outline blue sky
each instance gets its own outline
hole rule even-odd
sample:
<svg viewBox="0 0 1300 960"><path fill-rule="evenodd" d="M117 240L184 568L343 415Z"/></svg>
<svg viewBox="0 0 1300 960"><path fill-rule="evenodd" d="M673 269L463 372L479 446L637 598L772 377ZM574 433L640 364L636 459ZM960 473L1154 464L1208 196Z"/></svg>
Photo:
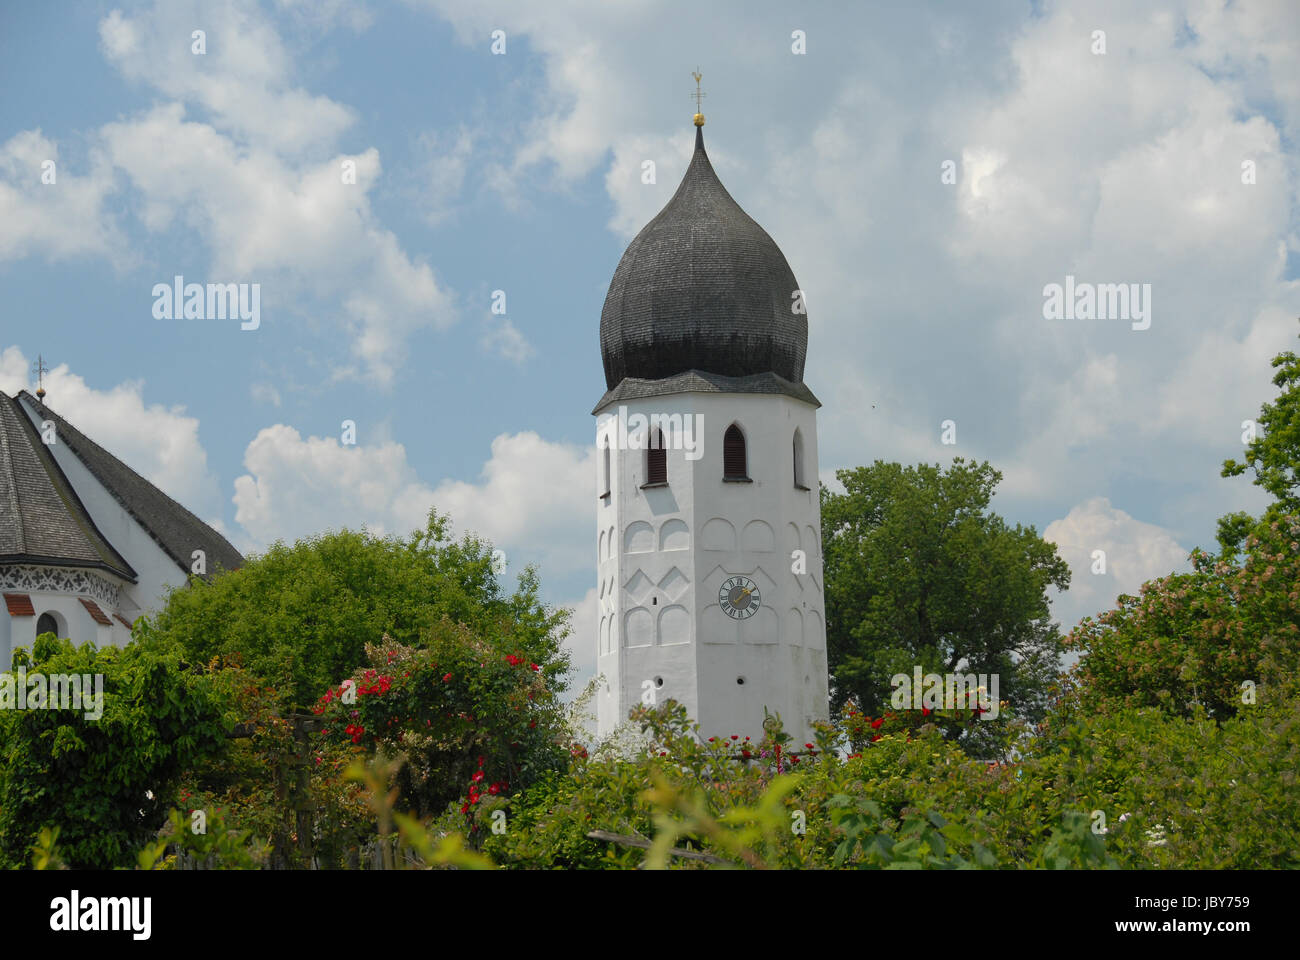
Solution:
<svg viewBox="0 0 1300 960"><path fill-rule="evenodd" d="M7 4L0 12L0 284L6 303L0 335L0 390L28 387L36 354L47 357L51 405L248 550L343 525L405 534L433 504L502 545L513 568L538 562L549 601L576 606L574 650L585 672L594 658L592 406L604 390L597 329L606 287L625 244L673 193L692 147L692 68L703 69L709 153L727 189L780 243L809 299L810 338L805 379L820 399L820 474L876 460L947 462L953 455L989 460L1006 474L994 507L1054 539L1074 569L1075 587L1054 606L1067 625L1148 579L1184 567L1188 548L1211 541L1217 515L1263 505L1247 481L1218 478L1220 461L1239 452L1241 426L1271 394L1269 357L1294 345L1300 305L1296 140L1300 127L1300 14L1292 3L701 4L654 2L181 3ZM228 320L155 320L151 289L178 274L193 282L259 282L263 323L251 332ZM1070 275L1082 282L1152 284L1152 325L1043 319L1043 287ZM1091 550L1108 550L1107 576L1089 573ZM339 445L341 421L357 422L357 445ZM957 421L957 445L940 443L942 420ZM492 290L506 291L506 315L490 313ZM206 54L192 53L192 30L205 31ZM55 160L56 183L41 183L43 161ZM341 164L352 159L358 182L341 183ZM506 54L491 53L496 29L506 31ZM643 161L656 162L656 183L642 183ZM791 51L794 30L805 32L806 54Z"/></svg>

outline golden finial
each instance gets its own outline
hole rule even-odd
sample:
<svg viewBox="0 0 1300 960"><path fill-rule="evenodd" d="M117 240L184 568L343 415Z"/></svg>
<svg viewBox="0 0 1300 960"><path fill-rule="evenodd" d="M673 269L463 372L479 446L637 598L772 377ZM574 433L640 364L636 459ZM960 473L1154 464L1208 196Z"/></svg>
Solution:
<svg viewBox="0 0 1300 960"><path fill-rule="evenodd" d="M697 111L694 117L694 124L698 127L702 127L706 121L701 111L701 101L706 95L701 91L700 86L702 75L698 68L692 74L697 86L697 92L691 95L696 101Z"/></svg>
<svg viewBox="0 0 1300 960"><path fill-rule="evenodd" d="M46 393L43 387L43 376L49 372L48 367L44 364L42 355L38 354L38 359L33 365L33 372L37 374L38 386L36 393L38 399L43 400Z"/></svg>

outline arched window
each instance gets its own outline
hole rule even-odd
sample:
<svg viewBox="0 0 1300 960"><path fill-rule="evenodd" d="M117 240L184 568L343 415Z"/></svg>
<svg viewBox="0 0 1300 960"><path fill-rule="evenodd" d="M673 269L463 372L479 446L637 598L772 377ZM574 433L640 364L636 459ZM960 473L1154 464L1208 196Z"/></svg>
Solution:
<svg viewBox="0 0 1300 960"><path fill-rule="evenodd" d="M796 428L793 438L793 481L796 488L805 490L809 489L805 482L804 467L804 461L803 438L800 430Z"/></svg>
<svg viewBox="0 0 1300 960"><path fill-rule="evenodd" d="M611 475L610 446L607 438L604 443L602 452L603 462L602 471L601 498L610 496L611 490Z"/></svg>
<svg viewBox="0 0 1300 960"><path fill-rule="evenodd" d="M667 483L667 468L666 449L662 431L656 428L651 434L650 445L647 450L646 467L647 485Z"/></svg>
<svg viewBox="0 0 1300 960"><path fill-rule="evenodd" d="M37 622L36 634L39 636L45 633L53 633L57 636L59 632L59 627L56 619L51 613L47 612L40 615Z"/></svg>
<svg viewBox="0 0 1300 960"><path fill-rule="evenodd" d="M723 451L724 459L724 480L748 480L747 467L746 442L743 433L735 423L727 428L724 437Z"/></svg>

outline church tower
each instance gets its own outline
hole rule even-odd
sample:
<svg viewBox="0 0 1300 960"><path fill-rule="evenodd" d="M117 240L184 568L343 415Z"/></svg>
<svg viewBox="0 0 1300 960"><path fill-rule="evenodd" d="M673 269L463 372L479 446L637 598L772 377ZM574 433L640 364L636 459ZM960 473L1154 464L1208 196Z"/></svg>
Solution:
<svg viewBox="0 0 1300 960"><path fill-rule="evenodd" d="M703 116L697 113L694 156L674 197L632 241L616 268L603 308L599 336L608 391L597 404L597 561L599 605L597 673L604 677L597 694L598 735L608 735L637 704L677 699L708 736L761 737L764 710L778 714L798 745L811 738L811 724L829 715L817 461L816 398L803 382L808 322L799 285L778 245L729 195L710 164L703 142Z"/></svg>

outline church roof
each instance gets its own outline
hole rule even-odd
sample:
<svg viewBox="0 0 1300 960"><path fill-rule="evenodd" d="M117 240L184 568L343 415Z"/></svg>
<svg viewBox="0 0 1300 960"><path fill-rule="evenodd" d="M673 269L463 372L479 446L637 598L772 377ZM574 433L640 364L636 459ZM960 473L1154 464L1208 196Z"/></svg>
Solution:
<svg viewBox="0 0 1300 960"><path fill-rule="evenodd" d="M763 228L747 215L721 184L705 152L701 127L697 127L695 153L677 191L662 211L637 234L618 263L602 310L600 336L607 386L612 392L625 378L658 381L691 371L736 378L773 374L786 384L802 385L807 339L807 316L792 309L798 284L781 250Z"/></svg>
<svg viewBox="0 0 1300 960"><path fill-rule="evenodd" d="M137 574L98 529L28 417L18 408L16 400L0 391L0 563L28 563L97 568L134 582Z"/></svg>
<svg viewBox="0 0 1300 960"><path fill-rule="evenodd" d="M89 471L186 574L191 571L193 550L200 549L205 552L210 575L216 568L233 569L243 565L243 557L223 536L106 450L91 440L29 393L23 391L18 395L41 416L55 422L59 439L84 464Z"/></svg>
<svg viewBox="0 0 1300 960"><path fill-rule="evenodd" d="M690 370L674 376L658 380L626 378L603 396L592 412L596 414L609 405L616 402L664 395L688 393L774 394L790 396L820 408L820 402L804 383L792 383L771 372L743 377L728 377L697 370Z"/></svg>

